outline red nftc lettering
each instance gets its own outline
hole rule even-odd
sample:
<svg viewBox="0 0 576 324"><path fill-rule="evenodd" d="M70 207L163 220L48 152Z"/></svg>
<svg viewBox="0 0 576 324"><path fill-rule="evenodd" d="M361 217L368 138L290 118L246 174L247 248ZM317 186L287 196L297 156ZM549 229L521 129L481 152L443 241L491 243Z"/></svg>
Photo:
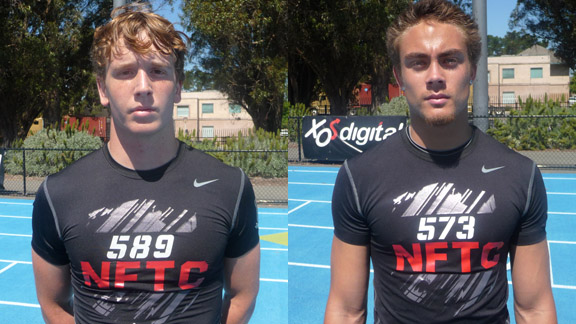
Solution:
<svg viewBox="0 0 576 324"><path fill-rule="evenodd" d="M423 268L424 260L426 265L426 272L436 272L436 268L437 262L448 261L449 246L448 242L431 242L426 243L412 243L412 254L402 246L398 244L393 244L393 248L396 256L396 271L405 271L405 261L409 263L412 271L418 272L422 272ZM482 251L480 263L484 269L488 269L497 265L500 258L499 250L503 247L504 242L489 242L482 247ZM479 242L452 242L451 248L460 250L461 271L464 273L470 272L472 267L471 256L471 251L480 249ZM493 255L492 259L488 259L492 253ZM424 250L425 255L421 254Z"/></svg>
<svg viewBox="0 0 576 324"><path fill-rule="evenodd" d="M111 272L111 262L107 261L102 262L100 276L94 269L90 263L86 261L81 262L82 273L84 277L84 284L90 287L94 285L101 289L106 289L110 288L110 283L114 281L113 288L124 289L126 282L137 282L139 273L145 270L154 270L154 282L153 287L154 291L164 291L166 279L166 270L175 268L175 261L146 261L144 267L141 261L122 261L114 262L115 266L113 277L110 276ZM203 277L198 278L194 281L190 281L190 274L202 274L208 270L208 264L204 261L187 261L182 265L178 271L178 286L184 290L198 287L203 281Z"/></svg>

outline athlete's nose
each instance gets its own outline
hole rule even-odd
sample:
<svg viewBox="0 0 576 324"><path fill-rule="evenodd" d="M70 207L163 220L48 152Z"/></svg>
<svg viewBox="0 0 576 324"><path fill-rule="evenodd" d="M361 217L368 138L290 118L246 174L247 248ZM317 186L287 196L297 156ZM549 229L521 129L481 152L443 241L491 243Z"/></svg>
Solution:
<svg viewBox="0 0 576 324"><path fill-rule="evenodd" d="M135 94L138 97L145 97L151 95L152 93L151 81L147 73L141 69L139 69L136 77Z"/></svg>
<svg viewBox="0 0 576 324"><path fill-rule="evenodd" d="M427 88L431 90L439 90L445 88L445 79L442 68L439 62L433 61L429 66L426 81Z"/></svg>

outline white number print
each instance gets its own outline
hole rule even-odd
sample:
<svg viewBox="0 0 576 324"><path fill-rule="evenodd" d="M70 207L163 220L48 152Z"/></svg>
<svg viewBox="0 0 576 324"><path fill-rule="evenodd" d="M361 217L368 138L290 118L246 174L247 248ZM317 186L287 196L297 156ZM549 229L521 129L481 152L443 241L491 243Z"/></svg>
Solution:
<svg viewBox="0 0 576 324"><path fill-rule="evenodd" d="M152 243L154 239L151 235L137 235L132 239L130 235L114 235L112 238L109 249L107 253L107 258L115 260L124 258L129 249L129 258L134 259L144 259L149 256L152 248L154 257L159 259L168 257L171 255L175 236L166 234L164 235L158 235L153 246Z"/></svg>
<svg viewBox="0 0 576 324"><path fill-rule="evenodd" d="M130 252L130 258L135 259L142 259L147 258L149 253L151 241L152 241L152 237L149 235L140 235L136 236L133 242L133 246Z"/></svg>
<svg viewBox="0 0 576 324"><path fill-rule="evenodd" d="M462 216L458 219L458 223L463 225L462 227L463 231L457 231L456 235L458 239L472 239L474 235L475 218L472 216Z"/></svg>
<svg viewBox="0 0 576 324"><path fill-rule="evenodd" d="M124 258L125 255L127 250L127 245L121 242L127 242L131 239L129 235L114 235L111 242L110 247L110 248L107 254L107 258L112 259L120 259Z"/></svg>
<svg viewBox="0 0 576 324"><path fill-rule="evenodd" d="M457 226L456 237L458 239L472 239L474 236L475 220L474 216L444 216L442 217L423 217L420 219L419 228L417 235L417 239L420 241L430 241L435 239L435 233L440 232L438 239L443 240L445 239L454 227L455 223L457 223L461 226ZM438 232L436 230L438 225Z"/></svg>
<svg viewBox="0 0 576 324"><path fill-rule="evenodd" d="M174 240L174 236L172 235L160 235L157 239L155 244L156 250L154 253L154 257L157 258L166 258L170 256L171 254Z"/></svg>
<svg viewBox="0 0 576 324"><path fill-rule="evenodd" d="M417 239L421 241L431 240L434 238L435 232L435 228L432 224L436 223L436 217L424 217L420 219L419 231L417 235Z"/></svg>

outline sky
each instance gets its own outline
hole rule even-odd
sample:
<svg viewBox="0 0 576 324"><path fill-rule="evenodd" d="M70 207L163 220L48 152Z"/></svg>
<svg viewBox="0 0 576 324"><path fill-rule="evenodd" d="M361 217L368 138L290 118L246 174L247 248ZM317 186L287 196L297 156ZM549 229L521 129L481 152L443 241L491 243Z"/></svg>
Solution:
<svg viewBox="0 0 576 324"><path fill-rule="evenodd" d="M516 5L517 0L487 0L487 31L488 35L503 37L509 31L508 24L510 14ZM179 24L180 20L178 17L181 0L174 0L174 6L172 7L165 5L155 12L165 17L175 24L177 29L183 30L183 27ZM152 0L150 2L154 5L162 2L157 0L156 1Z"/></svg>
<svg viewBox="0 0 576 324"><path fill-rule="evenodd" d="M502 39L509 30L508 25L509 18L511 13L516 5L517 0L487 0L487 35L502 37Z"/></svg>

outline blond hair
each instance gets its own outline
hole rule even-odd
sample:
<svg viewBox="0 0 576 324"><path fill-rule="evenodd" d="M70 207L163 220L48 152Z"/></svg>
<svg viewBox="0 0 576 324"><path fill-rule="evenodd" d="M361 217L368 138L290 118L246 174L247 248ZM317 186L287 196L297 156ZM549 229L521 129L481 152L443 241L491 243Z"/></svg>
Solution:
<svg viewBox="0 0 576 324"><path fill-rule="evenodd" d="M424 21L430 21L454 25L463 31L466 43L468 59L473 65L477 65L481 52L481 39L478 31L478 27L474 20L457 6L444 0L422 0L410 6L405 12L400 15L396 21L387 31L387 51L394 67L400 69L400 55L399 51L400 39L406 30Z"/></svg>
<svg viewBox="0 0 576 324"><path fill-rule="evenodd" d="M182 32L176 31L172 23L160 16L151 12L149 4L144 3L133 3L114 9L111 14L112 20L105 25L97 28L95 32L91 52L91 58L94 71L98 76L103 78L112 56L119 54L118 41L123 40L126 47L139 54L146 54L156 50L161 53L172 57L175 61L174 65L178 81L184 81L184 62L187 49L184 39L189 39ZM147 40L142 40L142 32L148 36Z"/></svg>

